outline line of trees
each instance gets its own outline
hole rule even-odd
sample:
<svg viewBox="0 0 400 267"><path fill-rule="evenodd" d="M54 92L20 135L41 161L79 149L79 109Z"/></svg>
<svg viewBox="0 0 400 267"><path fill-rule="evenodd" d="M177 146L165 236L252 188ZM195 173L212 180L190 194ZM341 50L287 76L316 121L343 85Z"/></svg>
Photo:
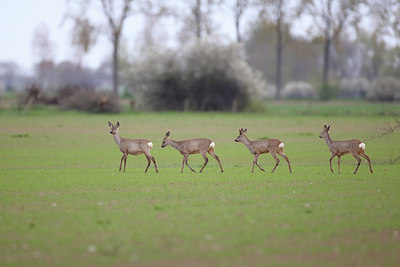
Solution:
<svg viewBox="0 0 400 267"><path fill-rule="evenodd" d="M169 1L131 0L112 1L108 0L95 0L89 1L69 0L83 7L78 10L86 10L97 3L105 18L106 24L100 26L108 28L107 33L113 45L113 93L118 94L119 81L118 76L120 42L124 23L129 16L139 14L149 17L161 17L171 18L182 22L182 30L178 33L182 44L190 40L200 40L206 36L215 35L216 27L213 17L218 10L229 8L232 14L232 20L235 25L237 43L245 40L241 32L250 23L257 26L261 22L266 22L275 28L275 73L276 99L281 98L282 80L282 67L283 59L286 55L285 48L290 41L290 37L294 34L291 29L306 21L310 21L309 26L303 30L305 36L322 40L323 46L321 53L318 57L322 62L322 71L320 83L322 100L331 98L330 81L333 48L337 49L339 36L350 34L356 37L365 25L374 31L370 33L383 40L387 35L398 39L400 30L398 17L400 8L400 3L395 0L300 0L296 1L282 0L195 0ZM86 29L89 34L93 24L87 22L88 18L84 19L75 19L76 34L82 34L82 29ZM244 20L246 12L258 13L257 19L252 21L250 19ZM82 17L82 12L75 13L69 12L71 18ZM86 38L77 45L87 46ZM154 29L153 23L150 28Z"/></svg>
<svg viewBox="0 0 400 267"><path fill-rule="evenodd" d="M399 48L400 44L400 2L396 0L300 0L296 1L282 0L167 0L68 0L65 21L72 21L71 43L76 49L76 65L79 70L83 58L99 40L100 35L108 36L113 48L110 53L112 86L115 96L119 95L121 78L124 86L133 64L141 60L141 56L123 47L123 38L126 21L135 15L144 18L140 53L145 54L152 50L168 51L160 31L166 33L165 25L170 25L171 20L177 29L175 42L178 49L209 39L220 40L221 45L227 45L217 24L216 15L222 13L231 14L231 21L236 31L236 39L229 42L243 44L249 64L262 72L267 81L273 81L275 88L275 98L281 98L284 85L291 81L306 81L319 89L321 99L328 99L334 96L335 89L342 79L363 78L371 82L382 76L399 76L400 60ZM40 80L44 79L46 68L50 70L52 45L45 28L36 32L32 42L33 49L37 55L36 70ZM94 21L91 15L95 11L104 21Z"/></svg>

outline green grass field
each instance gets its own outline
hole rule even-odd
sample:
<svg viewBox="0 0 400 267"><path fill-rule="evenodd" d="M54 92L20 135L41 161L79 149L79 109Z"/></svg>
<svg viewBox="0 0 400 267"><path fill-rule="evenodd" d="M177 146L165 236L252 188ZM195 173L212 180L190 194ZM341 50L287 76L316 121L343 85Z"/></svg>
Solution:
<svg viewBox="0 0 400 267"><path fill-rule="evenodd" d="M393 119L385 113L380 105L363 103L343 103L348 108L336 114L334 106L339 104L314 104L311 111L301 103L271 104L266 113L251 114L203 113L126 113L115 115L100 115L40 110L32 110L23 116L14 111L0 111L0 265L37 266L192 266L400 266L400 161L393 162L400 154L400 131L386 137L374 138ZM202 174L193 173L185 166L184 175L180 173L182 157L173 147L160 148L166 130L171 130L171 137L176 140L200 137L207 137L213 140L225 171L221 174L217 163L212 157ZM341 158L341 174L331 174L329 167L330 154L324 140L318 137L324 124L331 124L331 135L334 140L357 138L365 142L367 155L371 157L374 174L369 173L368 165L364 159L357 174L352 175L357 163L350 154ZM240 127L247 127L249 139L277 138L285 142L285 152L291 161L293 173L289 173L287 163L283 159L274 174L269 173L275 163L270 154L260 156L259 162L268 172L251 172L252 156L243 144L234 142ZM150 139L154 144L152 152L160 169L157 175L153 166L144 174L147 162L144 156L128 156L126 174L118 172L121 154L111 135L107 124L108 120L121 123L120 132L122 137ZM203 163L202 155L193 155L188 159L192 167L199 170ZM332 167L337 171L337 157Z"/></svg>

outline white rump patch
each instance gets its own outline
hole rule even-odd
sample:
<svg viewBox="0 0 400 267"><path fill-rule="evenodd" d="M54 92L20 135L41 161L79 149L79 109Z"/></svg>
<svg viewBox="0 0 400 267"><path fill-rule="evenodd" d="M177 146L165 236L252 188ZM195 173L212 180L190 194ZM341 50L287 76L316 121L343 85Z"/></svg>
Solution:
<svg viewBox="0 0 400 267"><path fill-rule="evenodd" d="M151 150L153 147L153 143L151 142L149 142L148 145Z"/></svg>
<svg viewBox="0 0 400 267"><path fill-rule="evenodd" d="M210 147L210 148L214 148L215 147L215 143L213 142L211 142Z"/></svg>
<svg viewBox="0 0 400 267"><path fill-rule="evenodd" d="M365 150L365 144L363 143L361 143L360 142L359 147L361 150Z"/></svg>
<svg viewBox="0 0 400 267"><path fill-rule="evenodd" d="M283 148L284 147L284 143L280 143L279 146L279 148Z"/></svg>

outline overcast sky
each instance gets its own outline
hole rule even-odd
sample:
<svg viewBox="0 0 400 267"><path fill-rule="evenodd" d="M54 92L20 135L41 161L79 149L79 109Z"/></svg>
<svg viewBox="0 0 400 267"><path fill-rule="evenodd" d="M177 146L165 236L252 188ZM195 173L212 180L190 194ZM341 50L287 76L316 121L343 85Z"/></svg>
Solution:
<svg viewBox="0 0 400 267"><path fill-rule="evenodd" d="M0 0L0 31L1 35L0 42L0 61L14 61L20 65L24 70L28 70L33 64L33 58L31 44L32 36L35 29L38 25L42 23L46 24L50 32L50 37L56 44L56 52L57 60L67 58L70 52L68 48L65 44L69 42L67 34L69 29L60 26L64 12L65 4L64 0Z"/></svg>
<svg viewBox="0 0 400 267"><path fill-rule="evenodd" d="M66 8L66 0L0 0L0 61L14 61L21 67L23 71L30 71L35 62L31 44L33 33L39 25L45 24L49 30L50 39L55 45L55 61L59 62L63 60L69 59L74 56L73 50L70 45L70 40L69 35L71 28L71 23L62 23ZM109 41L104 37L99 40L95 48L84 59L84 64L93 67L97 67L111 52L111 46ZM230 10L226 9L224 13L217 16L220 20L218 24L220 31L225 33L226 37L234 40L235 33L231 15L229 14ZM127 22L124 32L125 40L133 44L141 29L141 25L134 18L130 18ZM133 49L132 47L127 49Z"/></svg>
<svg viewBox="0 0 400 267"><path fill-rule="evenodd" d="M70 60L74 58L74 51L71 45L70 39L71 23L69 22L62 24L66 9L66 0L0 0L0 62L7 61L14 61L21 67L23 72L31 72L35 61L34 55L32 51L32 39L35 29L40 25L44 25L48 28L50 40L55 44L54 59L57 63L63 60ZM235 41L235 30L231 10L226 6L219 9L217 14L214 15L214 21L217 27L217 33L224 41ZM110 58L112 47L109 40L105 36L101 36L98 40L97 44L83 60L84 65L96 68L105 60ZM137 51L142 29L142 20L137 16L129 17L124 26L124 31L123 40L127 45L128 52L132 52ZM175 34L179 27L176 20L169 20L161 25L159 30L161 34L165 34L167 38L165 42L169 45L176 43L176 36ZM257 15L249 11L243 24L242 35L250 25L250 22L255 20ZM302 20L302 23L295 24L291 31L298 32L305 32L304 25L310 24L306 20ZM176 6L182 6L182 0L175 0ZM98 15L95 20L103 19L103 15Z"/></svg>

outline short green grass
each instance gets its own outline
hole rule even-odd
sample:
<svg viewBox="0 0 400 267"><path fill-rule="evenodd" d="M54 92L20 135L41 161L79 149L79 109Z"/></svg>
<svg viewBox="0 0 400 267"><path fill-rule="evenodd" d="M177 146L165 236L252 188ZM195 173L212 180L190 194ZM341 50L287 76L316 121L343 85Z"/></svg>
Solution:
<svg viewBox="0 0 400 267"><path fill-rule="evenodd" d="M116 115L99 115L39 110L33 110L22 116L13 111L0 112L0 265L37 266L112 266L119 265L174 266L285 266L289 265L312 266L330 265L335 266L398 266L400 262L400 190L399 161L391 164L391 160L400 154L399 132L380 138L373 138L393 119L378 112L368 116L358 111L353 116L349 105L348 113L333 115L331 106L322 104L319 108L321 114L329 113L329 117L301 113L303 105L279 103L271 107L283 111L292 109L290 113L242 114L208 113L127 113ZM213 140L225 171L221 174L217 163L212 157L202 174L193 173L185 166L184 175L180 173L182 157L173 147L160 148L166 130L171 130L171 137L178 140L188 138L207 137ZM333 139L348 139L357 138L366 142L366 151L372 160L374 175L370 174L367 163L363 161L357 174L353 175L356 161L349 155L342 158L341 174L331 174L329 168L329 152L324 140L317 138L324 124L332 124L331 135ZM287 163L283 159L274 174L269 173L275 162L269 154L261 156L259 162L268 172L251 172L252 156L243 144L234 142L240 127L248 128L249 139L280 138L285 144L285 152L292 162L293 174L289 173ZM118 172L121 155L109 131L108 120L121 122L120 133L123 137L150 139L154 144L152 154L156 159L160 172L156 174L153 166L144 174L147 162L143 156L128 156L126 174ZM193 155L188 159L192 167L199 170L203 163L201 155ZM368 112L373 104L355 102ZM333 165L336 173L336 158Z"/></svg>

